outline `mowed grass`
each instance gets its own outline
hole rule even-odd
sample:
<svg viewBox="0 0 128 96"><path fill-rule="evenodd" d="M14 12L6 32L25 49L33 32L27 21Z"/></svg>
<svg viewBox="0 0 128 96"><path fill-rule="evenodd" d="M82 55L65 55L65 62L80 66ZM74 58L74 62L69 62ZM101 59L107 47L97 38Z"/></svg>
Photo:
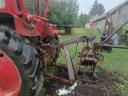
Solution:
<svg viewBox="0 0 128 96"><path fill-rule="evenodd" d="M113 49L112 53L105 53L104 51L103 55L104 53L104 61L103 62L99 62L99 65L106 69L107 70L111 71L118 74L128 80L128 49Z"/></svg>
<svg viewBox="0 0 128 96"><path fill-rule="evenodd" d="M103 52L104 56L104 61L100 62L99 62L98 66L100 66L105 69L107 70L118 74L124 78L128 80L128 49L113 49L112 53ZM100 33L93 32L87 29L83 28L75 28L74 30L73 28L73 33L70 35L61 35L60 40L62 42L66 40L69 40L77 38L82 36L85 35L95 34L97 36L97 40L95 41L99 42L100 38ZM66 62L63 51L62 49L59 59L58 57L58 63L61 64L66 64ZM75 54L76 50L76 44L69 46L70 54L71 52L71 56L72 58ZM75 57L74 59L73 57L73 63L76 64L77 64L77 59L78 53L83 46L82 42L81 44L79 44L77 53Z"/></svg>

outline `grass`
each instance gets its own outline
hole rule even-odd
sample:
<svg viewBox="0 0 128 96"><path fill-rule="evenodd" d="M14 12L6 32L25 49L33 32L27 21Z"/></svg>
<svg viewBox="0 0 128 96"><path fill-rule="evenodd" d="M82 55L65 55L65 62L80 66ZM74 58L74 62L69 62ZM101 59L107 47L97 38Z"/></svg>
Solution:
<svg viewBox="0 0 128 96"><path fill-rule="evenodd" d="M112 53L108 53L104 52L103 55L104 53L104 59L105 57L104 61L100 62L99 63L98 65L107 70L113 72L117 73L121 76L128 80L128 50L126 49L113 49ZM74 30L73 28L73 33L70 35L63 35L60 37L60 41L63 42L63 41L72 39L77 38L81 36L86 35L95 34L97 37L97 41L96 39L97 43L100 39L99 36L100 38L100 34L95 32L93 32L87 29L83 28L75 28ZM66 64L66 63L63 51L62 51L58 60L58 63L62 64ZM76 45L75 44L70 46L69 45L69 49L71 53L71 57L72 55L72 58L75 53L76 49ZM73 63L76 64L77 62L77 54L73 60ZM79 44L78 51L79 52L83 44Z"/></svg>
<svg viewBox="0 0 128 96"><path fill-rule="evenodd" d="M126 49L113 49L112 53L103 53L105 58L105 60L101 63L100 61L100 66L101 66L106 69L113 72L117 73L121 76L122 76L126 79L128 80L128 50Z"/></svg>

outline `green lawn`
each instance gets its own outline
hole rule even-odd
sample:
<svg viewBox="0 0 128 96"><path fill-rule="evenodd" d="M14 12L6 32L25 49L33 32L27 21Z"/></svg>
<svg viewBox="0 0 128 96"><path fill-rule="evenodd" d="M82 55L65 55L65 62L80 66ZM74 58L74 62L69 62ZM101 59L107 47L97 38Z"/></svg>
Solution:
<svg viewBox="0 0 128 96"><path fill-rule="evenodd" d="M116 72L117 73L121 76L122 76L126 79L128 80L128 49L113 49L112 53L103 53L105 58L105 60L104 61L99 63L100 65L101 66L106 69L110 71Z"/></svg>
<svg viewBox="0 0 128 96"><path fill-rule="evenodd" d="M126 79L128 80L128 50L124 49L113 49L112 53L108 53L104 52L103 55L104 53L104 59L105 57L104 61L100 62L99 63L98 65L106 69L107 70L117 73L122 76ZM85 35L95 34L97 37L97 41L101 40L99 39L100 35L99 33L93 32L87 29L81 28L75 28L74 30L73 28L73 33L70 35L62 35L60 38L61 43L63 41L72 39ZM62 64L66 64L64 55L63 51L62 51L58 60L58 63ZM69 47L72 57L75 53L76 49L76 45L72 45L70 46ZM77 60L77 55L73 60L74 64L76 64ZM79 44L78 53L81 48L83 44Z"/></svg>

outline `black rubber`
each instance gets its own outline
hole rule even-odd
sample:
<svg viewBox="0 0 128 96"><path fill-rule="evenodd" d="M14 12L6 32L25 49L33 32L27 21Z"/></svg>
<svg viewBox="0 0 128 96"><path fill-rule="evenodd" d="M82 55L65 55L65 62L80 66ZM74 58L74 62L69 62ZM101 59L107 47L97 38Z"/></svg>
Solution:
<svg viewBox="0 0 128 96"><path fill-rule="evenodd" d="M36 49L29 45L24 38L21 37L14 33L16 32L10 28L9 28L6 26L0 25L0 49L6 53L12 60L17 67L17 68L19 71L22 81L22 86L21 91L19 95L20 96L38 96L42 88L43 84L43 80L44 80L42 72L42 64L40 60L37 52Z"/></svg>

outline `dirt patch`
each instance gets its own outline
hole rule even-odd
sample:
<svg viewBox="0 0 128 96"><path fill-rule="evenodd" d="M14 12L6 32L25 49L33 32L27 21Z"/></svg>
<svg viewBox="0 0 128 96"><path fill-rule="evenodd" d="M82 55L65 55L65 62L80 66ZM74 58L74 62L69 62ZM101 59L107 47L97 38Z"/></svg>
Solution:
<svg viewBox="0 0 128 96"><path fill-rule="evenodd" d="M95 77L91 77L89 72L84 70L77 74L82 74L78 76L79 79L74 84L70 86L58 83L59 82L54 81L50 81L50 82L46 84L48 92L46 93L49 93L49 96L127 96L126 94L124 95L116 89L117 84L122 84L124 81L118 76L110 72L108 72L104 70L101 68L97 68L97 73L96 71ZM62 75L60 71L59 74L61 74ZM123 90L125 89L120 89Z"/></svg>

